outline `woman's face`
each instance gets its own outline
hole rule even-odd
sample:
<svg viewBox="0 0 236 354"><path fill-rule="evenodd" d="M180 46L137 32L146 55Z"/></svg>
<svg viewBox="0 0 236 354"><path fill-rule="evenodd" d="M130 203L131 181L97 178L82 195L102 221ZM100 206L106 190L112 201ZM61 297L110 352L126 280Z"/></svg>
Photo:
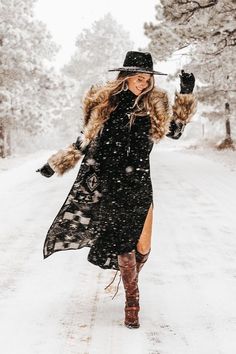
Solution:
<svg viewBox="0 0 236 354"><path fill-rule="evenodd" d="M134 94L138 96L139 94L149 86L150 82L151 74L143 73L138 73L132 76L127 79L127 82L129 90L133 92Z"/></svg>

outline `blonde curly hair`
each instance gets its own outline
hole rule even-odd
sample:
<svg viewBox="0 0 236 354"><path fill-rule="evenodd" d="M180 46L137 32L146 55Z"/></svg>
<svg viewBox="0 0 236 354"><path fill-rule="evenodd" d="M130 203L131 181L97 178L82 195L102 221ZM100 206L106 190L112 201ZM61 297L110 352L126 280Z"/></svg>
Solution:
<svg viewBox="0 0 236 354"><path fill-rule="evenodd" d="M108 120L110 115L116 108L119 102L119 98L118 94L123 90L125 90L125 86L128 78L137 74L137 72L120 72L116 79L108 81L104 86L97 85L93 85L86 94L83 100L84 121L85 133L86 138L90 140L95 137L104 123ZM160 90L155 87L154 75L151 75L148 86L135 100L132 113L130 115L130 125L132 125L136 116L145 116L150 115L151 121L151 127L150 136L154 142L158 142L168 131L170 118L169 113L169 105L167 95L165 92ZM90 122L91 113L96 109L96 119L94 119Z"/></svg>

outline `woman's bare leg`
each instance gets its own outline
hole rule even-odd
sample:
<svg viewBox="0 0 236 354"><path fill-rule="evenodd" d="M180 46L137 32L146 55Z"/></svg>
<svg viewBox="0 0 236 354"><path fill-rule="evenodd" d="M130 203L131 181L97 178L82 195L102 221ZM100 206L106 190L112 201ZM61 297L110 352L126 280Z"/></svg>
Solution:
<svg viewBox="0 0 236 354"><path fill-rule="evenodd" d="M151 247L151 240L152 230L153 212L153 208L151 203L146 218L141 235L137 244L137 249L141 254L145 254L148 253Z"/></svg>

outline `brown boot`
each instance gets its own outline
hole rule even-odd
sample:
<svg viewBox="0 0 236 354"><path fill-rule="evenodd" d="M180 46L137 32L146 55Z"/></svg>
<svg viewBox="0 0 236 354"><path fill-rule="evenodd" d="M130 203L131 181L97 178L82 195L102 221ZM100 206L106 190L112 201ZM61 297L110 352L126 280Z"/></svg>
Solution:
<svg viewBox="0 0 236 354"><path fill-rule="evenodd" d="M151 250L151 248L148 253L144 254L141 254L137 249L135 250L136 258L137 272L139 273L142 268L144 264L147 260L150 254Z"/></svg>
<svg viewBox="0 0 236 354"><path fill-rule="evenodd" d="M137 328L140 326L139 322L138 313L140 308L139 305L139 295L138 282L135 251L131 251L131 252L120 255L118 255L118 263L122 279L124 286L126 299L125 310L125 319L124 324L129 328Z"/></svg>

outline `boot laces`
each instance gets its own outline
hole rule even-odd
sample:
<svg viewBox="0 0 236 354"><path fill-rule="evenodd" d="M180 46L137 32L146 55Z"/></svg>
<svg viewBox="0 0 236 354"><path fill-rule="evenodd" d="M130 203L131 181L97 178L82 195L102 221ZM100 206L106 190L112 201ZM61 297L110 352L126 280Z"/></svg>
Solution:
<svg viewBox="0 0 236 354"><path fill-rule="evenodd" d="M109 288L115 280L117 275L119 271L120 270L117 270L112 280L104 289L105 290ZM116 291L112 298L112 300L114 299L118 292L120 283L121 281L121 273L118 275L120 276L119 281L117 285Z"/></svg>

